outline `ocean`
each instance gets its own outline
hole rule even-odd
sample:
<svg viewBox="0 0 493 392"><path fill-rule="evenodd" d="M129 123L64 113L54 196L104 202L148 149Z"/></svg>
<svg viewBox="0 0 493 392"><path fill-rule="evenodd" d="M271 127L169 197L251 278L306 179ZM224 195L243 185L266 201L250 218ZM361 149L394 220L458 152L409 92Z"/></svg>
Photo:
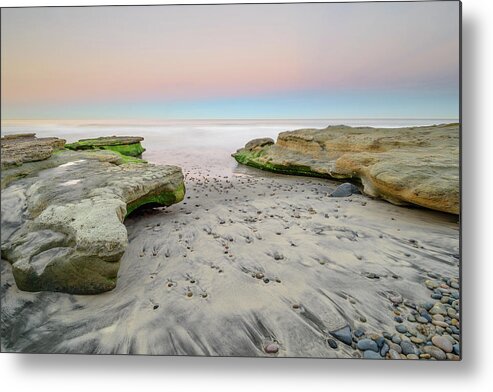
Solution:
<svg viewBox="0 0 493 392"><path fill-rule="evenodd" d="M309 119L305 120L180 120L158 121L73 121L2 121L2 135L27 132L35 132L38 137L57 137L66 139L69 143L84 138L117 135L144 136L143 146L147 149L142 158L151 163L179 165L186 170L205 168L213 174L226 174L243 173L251 169L238 166L231 154L254 138L269 137L275 139L280 132L305 128L323 128L329 125L339 125L381 127L391 128L459 122L454 119Z"/></svg>

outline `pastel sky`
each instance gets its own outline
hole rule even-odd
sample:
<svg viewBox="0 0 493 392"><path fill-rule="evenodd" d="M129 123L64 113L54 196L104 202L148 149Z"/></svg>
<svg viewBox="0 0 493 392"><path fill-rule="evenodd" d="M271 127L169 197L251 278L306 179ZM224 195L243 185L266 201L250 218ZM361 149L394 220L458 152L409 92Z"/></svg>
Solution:
<svg viewBox="0 0 493 392"><path fill-rule="evenodd" d="M397 3L238 5L24 8L1 10L1 77L2 119L166 119L223 118L458 118L459 111L459 3L454 1Z"/></svg>

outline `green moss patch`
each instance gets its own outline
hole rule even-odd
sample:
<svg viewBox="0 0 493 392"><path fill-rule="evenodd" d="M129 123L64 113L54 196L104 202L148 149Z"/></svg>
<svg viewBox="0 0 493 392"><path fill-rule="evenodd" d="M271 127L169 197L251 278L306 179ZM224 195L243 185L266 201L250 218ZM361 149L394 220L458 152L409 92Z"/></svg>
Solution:
<svg viewBox="0 0 493 392"><path fill-rule="evenodd" d="M239 163L243 164L262 170L284 174L301 176L305 176L325 178L333 178L328 174L326 174L315 172L308 166L302 165L286 165L276 164L269 161L260 160L258 159L266 154L266 151L262 150L249 151L249 150L242 149L232 155Z"/></svg>
<svg viewBox="0 0 493 392"><path fill-rule="evenodd" d="M173 191L164 191L159 193L147 195L130 203L127 204L127 210L126 217L130 215L133 211L140 207L144 205L153 206L169 206L176 203L180 202L184 198L185 194L185 186L183 182Z"/></svg>
<svg viewBox="0 0 493 392"><path fill-rule="evenodd" d="M135 157L140 157L145 150L142 146L140 142L129 144L102 145L100 142L96 143L91 140L93 139L88 139L65 145L65 148L72 150L88 150L101 149L114 151L126 156ZM98 139L94 139L95 141Z"/></svg>

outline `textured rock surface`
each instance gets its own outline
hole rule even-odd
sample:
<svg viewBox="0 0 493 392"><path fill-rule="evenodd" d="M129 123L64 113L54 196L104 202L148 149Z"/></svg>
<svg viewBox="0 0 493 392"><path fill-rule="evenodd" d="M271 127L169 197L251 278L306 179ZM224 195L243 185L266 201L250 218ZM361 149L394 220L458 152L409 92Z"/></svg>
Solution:
<svg viewBox="0 0 493 392"><path fill-rule="evenodd" d="M2 257L12 263L12 270L19 289L30 291L60 291L79 294L91 294L114 289L120 260L127 246L127 232L123 222L125 215L143 204L168 205L181 201L184 196L183 176L180 168L175 166L158 166L141 163L122 164L121 155L108 151L70 151L64 150L43 161L26 163L22 167L2 170L2 182L9 186L2 190L1 232L2 240Z"/></svg>
<svg viewBox="0 0 493 392"><path fill-rule="evenodd" d="M306 129L280 133L275 144L250 143L233 155L238 162L262 169L288 174L314 176L341 179L352 179L362 183L364 193L374 197L379 197L398 205L412 204L436 210L455 214L459 214L459 124L447 124L435 126L383 129L364 127L331 126L324 129Z"/></svg>
<svg viewBox="0 0 493 392"><path fill-rule="evenodd" d="M63 148L65 144L65 140L57 138L36 138L34 133L26 133L22 134L8 135L1 138L1 165L2 169L22 164L28 162L33 162L43 160L49 158L55 150Z"/></svg>
<svg viewBox="0 0 493 392"><path fill-rule="evenodd" d="M65 145L65 147L72 150L86 150L103 149L115 151L127 156L140 157L145 150L140 143L143 139L142 137L134 136L111 136L107 137L102 137L91 139L82 139L77 142Z"/></svg>

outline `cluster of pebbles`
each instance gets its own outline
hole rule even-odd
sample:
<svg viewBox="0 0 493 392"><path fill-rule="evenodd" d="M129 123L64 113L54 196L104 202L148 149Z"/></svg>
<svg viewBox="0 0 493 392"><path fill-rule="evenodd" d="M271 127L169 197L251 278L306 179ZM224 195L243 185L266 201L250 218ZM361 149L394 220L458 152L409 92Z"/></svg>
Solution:
<svg viewBox="0 0 493 392"><path fill-rule="evenodd" d="M354 356L370 359L451 360L460 360L460 300L459 283L457 278L439 278L432 274L428 274L433 278L423 281L427 288L432 291L431 300L423 304L418 305L402 298L399 294L388 296L394 308L395 331L391 332L386 331L380 334L376 333L368 333L360 328L353 331L349 326L331 333L334 338L329 338L328 343L331 348L338 349L338 344L336 339L355 349Z"/></svg>

